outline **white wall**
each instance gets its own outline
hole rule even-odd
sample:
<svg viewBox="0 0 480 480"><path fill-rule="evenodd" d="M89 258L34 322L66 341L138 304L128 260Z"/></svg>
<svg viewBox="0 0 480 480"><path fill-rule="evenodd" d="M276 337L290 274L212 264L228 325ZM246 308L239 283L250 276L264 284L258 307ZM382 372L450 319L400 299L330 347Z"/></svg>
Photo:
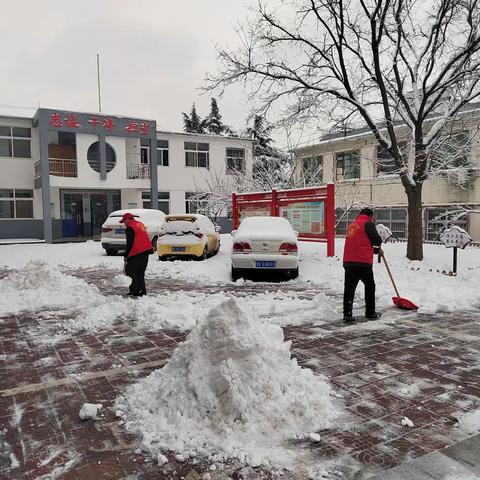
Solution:
<svg viewBox="0 0 480 480"><path fill-rule="evenodd" d="M175 213L185 213L185 192L198 191L205 187L213 172L218 172L226 176L226 148L245 148L246 171L251 173L253 160L252 153L252 141L229 137L158 132L156 138L169 141L169 167L158 166L158 190L170 192L170 212ZM184 145L185 141L192 142L209 143L209 169L205 168L187 167L185 163L185 152Z"/></svg>

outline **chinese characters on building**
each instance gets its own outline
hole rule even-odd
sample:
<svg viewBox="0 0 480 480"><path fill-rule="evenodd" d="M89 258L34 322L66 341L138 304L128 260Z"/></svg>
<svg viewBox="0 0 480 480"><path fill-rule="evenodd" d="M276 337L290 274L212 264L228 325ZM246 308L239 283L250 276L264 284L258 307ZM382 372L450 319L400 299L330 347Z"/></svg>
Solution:
<svg viewBox="0 0 480 480"><path fill-rule="evenodd" d="M63 114L57 113L51 113L49 125L55 128L67 127L70 128L77 129L82 127L76 114L72 113ZM88 119L88 123L92 132L102 131L111 132L118 130L117 126L112 117L100 117L93 115ZM132 134L137 133L144 135L148 135L150 132L150 124L146 122L139 122L130 120L124 128L125 132Z"/></svg>

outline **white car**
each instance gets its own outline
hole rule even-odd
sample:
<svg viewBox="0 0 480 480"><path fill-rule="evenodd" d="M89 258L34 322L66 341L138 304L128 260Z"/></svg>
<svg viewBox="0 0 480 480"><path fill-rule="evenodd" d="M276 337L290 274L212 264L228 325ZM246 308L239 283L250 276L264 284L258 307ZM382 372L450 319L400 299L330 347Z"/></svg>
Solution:
<svg viewBox="0 0 480 480"><path fill-rule="evenodd" d="M291 278L296 278L298 274L298 267L299 263L297 234L293 229L290 223L285 218L277 217L248 217L243 220L237 230L232 231L233 243L231 258L232 267L231 274L234 281L246 273L257 271L271 271L288 273Z"/></svg>
<svg viewBox="0 0 480 480"><path fill-rule="evenodd" d="M152 243L152 247L155 251L160 230L164 221L165 215L162 211L154 209L128 209L126 210L119 210L112 212L102 226L101 243L107 254L108 255L115 255L120 251L125 251L126 243L125 226L119 222L123 215L128 212L133 214L136 220L142 222L145 226Z"/></svg>

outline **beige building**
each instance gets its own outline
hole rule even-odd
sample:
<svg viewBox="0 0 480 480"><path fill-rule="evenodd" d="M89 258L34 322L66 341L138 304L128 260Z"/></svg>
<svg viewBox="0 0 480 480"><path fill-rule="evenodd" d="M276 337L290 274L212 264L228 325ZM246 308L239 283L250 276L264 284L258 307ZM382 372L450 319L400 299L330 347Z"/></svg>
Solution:
<svg viewBox="0 0 480 480"><path fill-rule="evenodd" d="M340 132L333 132L326 135L317 143L294 150L296 162L295 176L297 185L308 185L332 182L336 184L336 198L337 234L344 234L347 224L354 219L362 206L370 206L374 209L377 222L388 226L397 238L407 238L407 197L398 175L393 172L393 162L388 153L382 150L368 128L359 128ZM467 230L475 241L480 241L480 146L479 123L480 111L476 111L473 106L462 113L463 119L451 130L452 140L449 144L447 154L459 156L461 168L440 169L425 182L423 189L423 230L425 240L436 240L445 226L456 224ZM410 167L413 167L413 151L406 142L404 147L410 160ZM402 137L404 126L397 125L398 138Z"/></svg>

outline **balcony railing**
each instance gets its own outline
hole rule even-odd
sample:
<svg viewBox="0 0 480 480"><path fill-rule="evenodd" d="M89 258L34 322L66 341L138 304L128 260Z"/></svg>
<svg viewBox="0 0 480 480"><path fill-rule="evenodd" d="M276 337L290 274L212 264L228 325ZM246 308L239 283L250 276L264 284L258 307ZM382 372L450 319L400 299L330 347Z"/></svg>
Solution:
<svg viewBox="0 0 480 480"><path fill-rule="evenodd" d="M127 164L127 179L150 179L151 175L150 170L150 164L135 164L129 163L131 164Z"/></svg>
<svg viewBox="0 0 480 480"><path fill-rule="evenodd" d="M69 159L49 159L49 173L52 175L66 177L77 177L77 161Z"/></svg>
<svg viewBox="0 0 480 480"><path fill-rule="evenodd" d="M49 159L49 174L51 175L65 177L77 177L77 161L69 159ZM35 178L41 178L41 172L40 161L35 162Z"/></svg>

